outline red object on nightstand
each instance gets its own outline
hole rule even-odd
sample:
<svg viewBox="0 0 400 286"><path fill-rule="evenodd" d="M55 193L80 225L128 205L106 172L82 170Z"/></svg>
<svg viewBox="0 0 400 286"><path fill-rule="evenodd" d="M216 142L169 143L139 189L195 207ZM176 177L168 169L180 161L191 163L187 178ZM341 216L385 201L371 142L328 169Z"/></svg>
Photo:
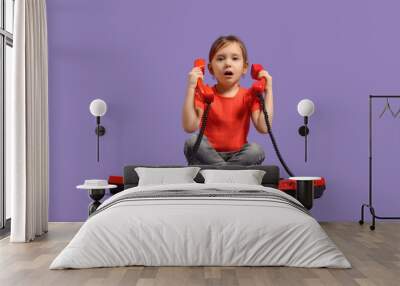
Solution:
<svg viewBox="0 0 400 286"><path fill-rule="evenodd" d="M279 182L278 189L282 191L289 191L291 190L295 191L296 189L296 181L287 179L280 179Z"/></svg>
<svg viewBox="0 0 400 286"><path fill-rule="evenodd" d="M109 184L113 184L118 186L116 187L118 188L110 189L110 193L113 195L124 190L123 177L124 176L109 176L108 181Z"/></svg>
<svg viewBox="0 0 400 286"><path fill-rule="evenodd" d="M294 180L284 179L280 179L278 186L278 189L282 191L286 192L292 195L295 194L296 190L296 181ZM314 183L314 190L315 194L314 198L318 198L321 197L326 187L326 183L325 179L321 177L321 179L319 180L315 180Z"/></svg>
<svg viewBox="0 0 400 286"><path fill-rule="evenodd" d="M123 177L121 176L109 176L108 181L109 184L122 185L123 185Z"/></svg>

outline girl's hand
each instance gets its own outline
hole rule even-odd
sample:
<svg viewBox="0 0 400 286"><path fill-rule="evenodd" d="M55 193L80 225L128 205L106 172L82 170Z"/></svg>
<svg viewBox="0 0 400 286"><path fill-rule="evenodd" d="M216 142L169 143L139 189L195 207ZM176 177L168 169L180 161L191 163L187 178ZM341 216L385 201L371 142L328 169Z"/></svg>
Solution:
<svg viewBox="0 0 400 286"><path fill-rule="evenodd" d="M266 87L266 91L272 89L272 76L267 72L269 71L263 70L259 72L258 78L262 78L263 77L265 78L267 82Z"/></svg>
<svg viewBox="0 0 400 286"><path fill-rule="evenodd" d="M189 72L188 77L188 87L191 88L196 88L198 79L201 78L202 80L204 76L202 72L200 67L195 67Z"/></svg>

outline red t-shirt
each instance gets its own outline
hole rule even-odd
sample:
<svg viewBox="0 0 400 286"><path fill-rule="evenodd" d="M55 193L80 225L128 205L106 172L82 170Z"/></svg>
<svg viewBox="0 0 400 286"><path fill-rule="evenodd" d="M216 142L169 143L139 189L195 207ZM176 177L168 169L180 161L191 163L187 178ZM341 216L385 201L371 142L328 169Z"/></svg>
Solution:
<svg viewBox="0 0 400 286"><path fill-rule="evenodd" d="M258 100L249 94L248 89L241 87L234 97L224 97L217 93L215 86L213 88L215 95L214 100L211 104L210 110L208 116L207 125L204 133L210 143L216 151L222 152L239 151L247 142L247 137L249 129L251 112L261 108ZM202 100L200 95L196 91L195 98L195 107L205 110L205 104Z"/></svg>

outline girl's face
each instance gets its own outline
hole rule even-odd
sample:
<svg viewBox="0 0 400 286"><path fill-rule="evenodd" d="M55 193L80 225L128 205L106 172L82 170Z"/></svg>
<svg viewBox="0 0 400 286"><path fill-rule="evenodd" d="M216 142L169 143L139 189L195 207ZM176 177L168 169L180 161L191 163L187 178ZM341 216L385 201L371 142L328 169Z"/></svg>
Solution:
<svg viewBox="0 0 400 286"><path fill-rule="evenodd" d="M209 66L210 73L214 75L218 83L226 87L232 87L240 81L240 77L246 73L247 69L247 65L244 61L242 51L239 44L237 42L233 42L228 44L222 48L217 51L211 62Z"/></svg>

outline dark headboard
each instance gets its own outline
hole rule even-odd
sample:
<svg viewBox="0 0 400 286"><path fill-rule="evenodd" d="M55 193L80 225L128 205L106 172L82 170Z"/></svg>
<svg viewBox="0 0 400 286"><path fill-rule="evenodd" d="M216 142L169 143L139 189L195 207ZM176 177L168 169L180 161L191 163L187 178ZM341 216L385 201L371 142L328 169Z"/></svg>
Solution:
<svg viewBox="0 0 400 286"><path fill-rule="evenodd" d="M279 167L274 165L254 165L250 166L230 165L226 166L204 165L193 165L201 168L202 169L210 169L233 170L238 170L242 169L244 170L251 169L262 170L267 171L262 180L262 186L277 188L279 181ZM124 190L138 185L139 178L137 174L134 169L137 167L148 167L155 168L159 167L168 168L187 167L188 166L176 165L153 166L139 165L129 165L124 167ZM204 183L204 179L200 173L193 179L198 183Z"/></svg>

